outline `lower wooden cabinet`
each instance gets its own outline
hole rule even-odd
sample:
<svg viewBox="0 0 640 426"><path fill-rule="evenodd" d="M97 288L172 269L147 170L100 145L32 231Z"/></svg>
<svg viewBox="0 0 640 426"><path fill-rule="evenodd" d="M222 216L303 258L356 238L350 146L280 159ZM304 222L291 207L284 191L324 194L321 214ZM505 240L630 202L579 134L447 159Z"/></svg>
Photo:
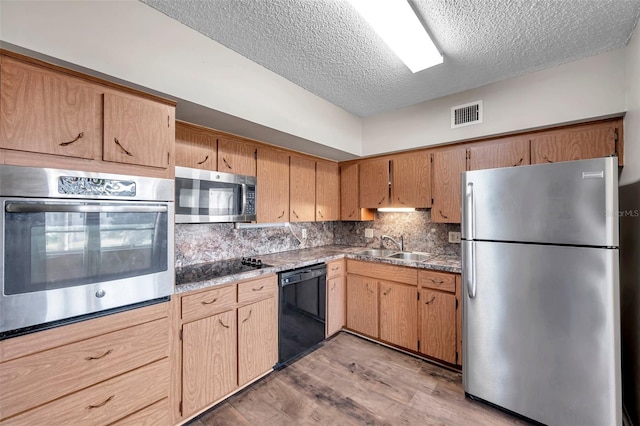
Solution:
<svg viewBox="0 0 640 426"><path fill-rule="evenodd" d="M326 337L330 336L342 330L346 323L346 279L344 274L345 268L345 259L341 259L327 263L326 300Z"/></svg>
<svg viewBox="0 0 640 426"><path fill-rule="evenodd" d="M275 296L243 307L238 309L238 386L246 384L273 368L278 359L277 328L277 310L277 302Z"/></svg>
<svg viewBox="0 0 640 426"><path fill-rule="evenodd" d="M365 277L357 275L347 275L347 327L353 330L371 337L378 338L378 321L379 317L378 312L378 283L375 278Z"/></svg>
<svg viewBox="0 0 640 426"><path fill-rule="evenodd" d="M380 340L415 351L418 350L418 328L417 301L417 290L415 285L407 285L390 281L379 281L380 313Z"/></svg>
<svg viewBox="0 0 640 426"><path fill-rule="evenodd" d="M420 289L420 323L421 327L420 338L420 347L419 352L434 358L442 360L452 364L456 364L456 348L457 344L456 333L456 295L443 292L426 289Z"/></svg>

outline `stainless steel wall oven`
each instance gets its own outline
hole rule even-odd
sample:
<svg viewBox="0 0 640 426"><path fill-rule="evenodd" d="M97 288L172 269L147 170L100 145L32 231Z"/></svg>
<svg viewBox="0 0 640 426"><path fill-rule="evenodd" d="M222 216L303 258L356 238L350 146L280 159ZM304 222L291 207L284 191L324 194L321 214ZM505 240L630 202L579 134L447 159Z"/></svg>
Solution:
<svg viewBox="0 0 640 426"><path fill-rule="evenodd" d="M173 180L51 169L34 168L2 165L0 169L0 202L2 206L0 264L2 291L0 295L0 339L45 327L62 320L70 320L108 310L157 300L172 295L174 287L174 184Z"/></svg>

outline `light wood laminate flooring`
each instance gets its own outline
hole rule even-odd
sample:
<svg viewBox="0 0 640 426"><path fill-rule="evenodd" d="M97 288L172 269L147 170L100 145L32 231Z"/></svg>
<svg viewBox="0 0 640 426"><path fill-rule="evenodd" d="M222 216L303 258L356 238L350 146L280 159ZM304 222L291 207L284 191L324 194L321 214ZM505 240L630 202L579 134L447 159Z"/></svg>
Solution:
<svg viewBox="0 0 640 426"><path fill-rule="evenodd" d="M283 369L275 372L191 422L190 426L237 425L480 425L524 425L526 422L483 404L465 398L460 374L355 336L342 332L316 350Z"/></svg>

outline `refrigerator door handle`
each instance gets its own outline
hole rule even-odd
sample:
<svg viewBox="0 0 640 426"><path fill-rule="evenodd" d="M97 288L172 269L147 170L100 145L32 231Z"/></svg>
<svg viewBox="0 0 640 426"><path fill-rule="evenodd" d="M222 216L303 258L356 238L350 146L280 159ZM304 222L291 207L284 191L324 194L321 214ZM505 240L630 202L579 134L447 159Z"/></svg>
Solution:
<svg viewBox="0 0 640 426"><path fill-rule="evenodd" d="M474 203L473 182L468 182L466 189L466 194L467 202L465 203L466 207L465 218L466 223L467 237L470 241L475 239L475 208Z"/></svg>
<svg viewBox="0 0 640 426"><path fill-rule="evenodd" d="M470 299L475 298L476 294L476 273L475 250L475 242L471 241L464 242L465 251L466 251L464 258L465 259L465 264L464 266L465 270L463 275L465 279L465 283L467 287L467 293Z"/></svg>

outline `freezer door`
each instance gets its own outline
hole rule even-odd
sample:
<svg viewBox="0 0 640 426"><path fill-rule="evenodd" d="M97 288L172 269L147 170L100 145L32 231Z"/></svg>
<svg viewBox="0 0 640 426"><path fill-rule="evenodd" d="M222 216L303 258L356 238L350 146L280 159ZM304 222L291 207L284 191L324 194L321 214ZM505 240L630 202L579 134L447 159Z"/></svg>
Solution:
<svg viewBox="0 0 640 426"><path fill-rule="evenodd" d="M462 178L462 238L469 240L509 241L611 247L618 247L618 173L616 156L589 160L465 172Z"/></svg>
<svg viewBox="0 0 640 426"><path fill-rule="evenodd" d="M609 249L463 241L464 282L463 325L463 385L466 393L543 423L553 425L621 425L621 396L619 318L618 249Z"/></svg>

